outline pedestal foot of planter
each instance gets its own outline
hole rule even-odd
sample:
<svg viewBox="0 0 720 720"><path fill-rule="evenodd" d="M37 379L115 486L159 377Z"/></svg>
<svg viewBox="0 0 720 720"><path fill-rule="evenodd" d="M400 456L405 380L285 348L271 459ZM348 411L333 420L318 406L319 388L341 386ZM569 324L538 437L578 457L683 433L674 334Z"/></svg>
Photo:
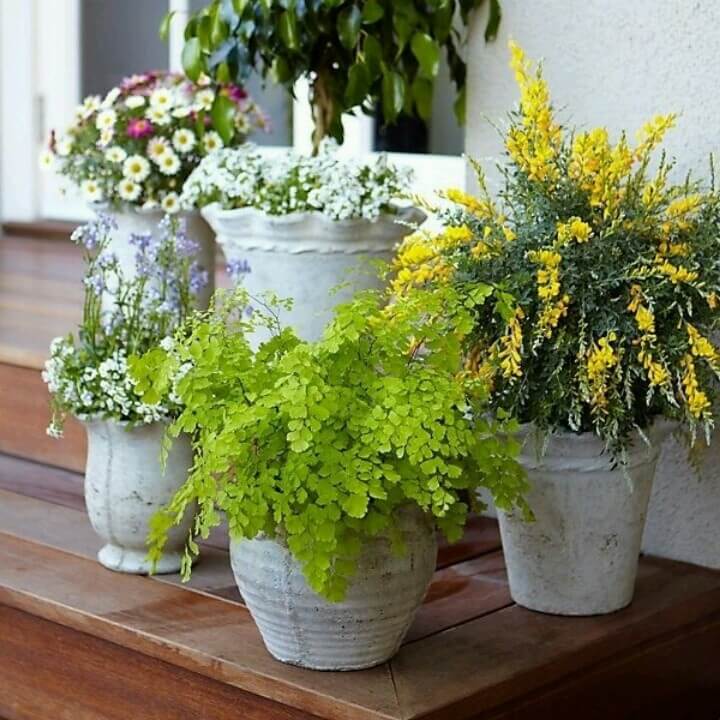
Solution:
<svg viewBox="0 0 720 720"><path fill-rule="evenodd" d="M147 551L128 549L109 544L103 547L98 553L98 560L105 567L114 571L132 574L149 574L152 568L151 563L147 558ZM181 566L182 553L176 552L171 552L163 555L158 562L155 570L155 574L170 574L178 572Z"/></svg>

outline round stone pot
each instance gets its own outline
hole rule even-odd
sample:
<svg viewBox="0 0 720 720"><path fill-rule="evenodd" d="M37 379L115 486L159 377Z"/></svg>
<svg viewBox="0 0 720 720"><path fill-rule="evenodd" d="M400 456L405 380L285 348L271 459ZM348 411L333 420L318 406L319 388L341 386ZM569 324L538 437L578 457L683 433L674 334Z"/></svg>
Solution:
<svg viewBox="0 0 720 720"><path fill-rule="evenodd" d="M507 513L498 509L498 514L511 594L516 603L532 610L561 615L590 615L610 613L628 605L633 597L640 547L659 448L657 441L650 448L637 436L625 469L613 467L611 457L605 453L603 443L592 433L577 434L565 433L551 435L543 455L543 438L526 426L523 431L525 441L519 460L526 470L531 487L527 500L537 520L525 523L519 513Z"/></svg>
<svg viewBox="0 0 720 720"><path fill-rule="evenodd" d="M136 249L129 243L130 234L148 234L156 235L159 231L158 226L165 214L161 209L145 209L127 205L117 208L104 204L93 205L94 211L111 215L117 224L117 230L114 230L108 249L116 255L125 276L131 278L135 273L135 259ZM189 211L176 214L187 222L187 236L199 245L197 260L200 266L208 272L208 283L199 294L197 304L200 309L206 309L214 291L215 248L214 233L198 211Z"/></svg>
<svg viewBox="0 0 720 720"><path fill-rule="evenodd" d="M162 422L130 429L115 420L91 420L85 422L88 440L88 452L85 481L85 500L92 527L105 543L98 555L99 563L112 570L136 574L149 574L152 565L147 559L146 541L151 517L169 502L185 481L192 463L192 452L189 440L182 436L173 442L164 472L160 463L161 445L167 427ZM174 573L180 569L182 554L194 513L188 512L185 522L170 531L164 554L156 568L156 573Z"/></svg>
<svg viewBox="0 0 720 720"><path fill-rule="evenodd" d="M382 537L366 541L359 562L358 570L343 601L334 604L321 597L308 586L299 564L281 541L275 539L231 540L230 554L237 585L259 629L266 647L275 658L283 662L317 670L354 670L371 667L385 662L396 653L426 593L436 565L437 547L433 523L417 509L399 513L398 522L406 541L406 553L402 556L393 555L388 539Z"/></svg>
<svg viewBox="0 0 720 720"><path fill-rule="evenodd" d="M215 232L228 262L247 260L251 270L243 280L243 285L255 298L270 290L280 297L294 299L293 310L280 312L281 322L294 328L301 338L312 341L319 339L336 305L346 302L359 290L383 286L372 260L389 261L393 258L396 246L413 229L401 223L420 223L426 216L416 208L404 208L396 215L383 215L373 222L362 219L335 221L318 212L294 213L282 216L273 216L252 208L224 210L216 203L202 208L202 213ZM329 291L344 283L348 285L333 294Z"/></svg>

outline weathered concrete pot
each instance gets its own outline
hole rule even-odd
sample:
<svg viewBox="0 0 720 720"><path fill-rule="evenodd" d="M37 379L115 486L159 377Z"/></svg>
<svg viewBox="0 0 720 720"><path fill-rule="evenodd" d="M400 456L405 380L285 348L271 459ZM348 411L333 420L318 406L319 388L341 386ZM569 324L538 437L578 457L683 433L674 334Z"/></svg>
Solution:
<svg viewBox="0 0 720 720"><path fill-rule="evenodd" d="M407 510L398 515L398 522L405 538L407 553L399 557L391 552L389 540L381 538L366 542L359 563L358 570L342 603L330 603L308 587L298 563L280 541L264 538L231 542L230 551L232 566L239 589L258 627L269 652L282 662L318 670L354 670L371 667L385 662L396 653L426 593L436 565L437 546L433 523L419 511Z"/></svg>
<svg viewBox="0 0 720 720"><path fill-rule="evenodd" d="M192 463L192 451L188 438L180 437L172 445L164 473L160 463L161 444L166 428L164 423L156 423L131 429L120 423L108 420L90 420L85 422L88 440L88 452L85 481L85 500L91 524L96 532L106 543L98 553L100 563L109 569L127 573L146 574L151 571L151 565L147 560L146 540L151 517L171 500L173 496L185 481ZM185 522L170 532L163 556L157 566L156 573L174 573L180 569L183 548L192 520L193 513L189 512Z"/></svg>
<svg viewBox="0 0 720 720"><path fill-rule="evenodd" d="M663 443L651 496L642 547L644 553L650 554L720 570L720 483L717 470L720 466L720 434L717 430L710 446L704 447L698 454L698 470L692 467L688 457L689 448L679 437L671 436Z"/></svg>
<svg viewBox="0 0 720 720"><path fill-rule="evenodd" d="M531 488L527 498L536 518L535 522L524 522L518 514L497 510L512 597L520 605L533 610L562 615L591 615L609 613L627 606L633 597L641 541L659 448L656 442L650 448L638 437L629 455L626 470L613 466L610 456L604 452L603 444L592 432L579 435L568 433L551 435L543 455L542 439L526 425L523 429L525 441L519 460L526 469Z"/></svg>
<svg viewBox="0 0 720 720"><path fill-rule="evenodd" d="M385 215L372 222L362 219L335 221L318 212L273 216L252 208L225 210L215 203L202 208L202 213L215 232L228 262L247 260L251 272L243 279L243 285L255 298L270 290L281 297L294 299L292 311L280 311L282 324L292 326L301 338L312 341L320 338L335 306L349 300L357 290L383 286L372 260L389 261L393 258L396 245L413 230L403 223L420 223L426 216L416 208L403 209L398 215ZM334 295L329 292L343 282L349 284Z"/></svg>
<svg viewBox="0 0 720 720"><path fill-rule="evenodd" d="M151 234L156 237L159 231L158 226L165 214L161 209L144 209L126 205L119 209L105 204L93 205L93 210L111 215L117 224L117 230L114 230L108 249L118 257L120 265L126 277L131 278L135 273L135 260L136 248L129 243L130 234ZM201 309L206 309L214 290L215 248L214 233L198 211L178 212L177 217L183 218L187 224L187 236L199 245L197 260L200 266L208 272L208 284L199 292L197 305Z"/></svg>

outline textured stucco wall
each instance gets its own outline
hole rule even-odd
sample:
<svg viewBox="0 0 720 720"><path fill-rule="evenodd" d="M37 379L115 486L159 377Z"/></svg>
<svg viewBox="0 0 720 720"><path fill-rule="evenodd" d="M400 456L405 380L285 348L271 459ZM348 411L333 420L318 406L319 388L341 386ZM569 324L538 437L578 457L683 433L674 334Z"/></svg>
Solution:
<svg viewBox="0 0 720 720"><path fill-rule="evenodd" d="M487 46L482 36L486 17L477 16L469 48L467 154L479 158L500 158L502 151L501 137L491 124L504 125L507 112L517 101L518 95L508 63L507 37L518 42L532 59L543 59L545 75L562 122L585 127L604 125L616 136L624 128L632 142L643 123L657 113L680 112L678 125L667 137L668 154L677 156L677 178L692 168L698 177L707 176L709 153L720 150L720 0L550 0L541 3L528 0L502 0L504 16L498 39ZM717 431L713 450L700 454L701 479L690 467L684 445L672 439L667 443L660 458L643 547L653 553L720 568L720 435ZM497 175L489 172L491 186L495 186Z"/></svg>
<svg viewBox="0 0 720 720"><path fill-rule="evenodd" d="M696 169L704 175L707 171L707 155L720 149L720 0L550 0L541 3L528 0L502 0L503 19L497 41L486 45L482 36L485 17L477 16L468 51L468 117L465 148L471 156L498 156L501 146L498 134L487 122L502 122L518 96L508 64L507 39L511 36L534 59L542 59L553 98L563 120L582 126L605 125L614 133L625 127L632 141L637 128L656 113L682 112L677 128L668 135L668 151L679 156L678 170Z"/></svg>

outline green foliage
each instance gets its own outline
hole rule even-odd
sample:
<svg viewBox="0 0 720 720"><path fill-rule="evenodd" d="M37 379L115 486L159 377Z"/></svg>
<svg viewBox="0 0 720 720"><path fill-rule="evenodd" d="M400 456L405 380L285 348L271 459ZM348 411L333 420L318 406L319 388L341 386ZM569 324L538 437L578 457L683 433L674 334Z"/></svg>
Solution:
<svg viewBox="0 0 720 720"><path fill-rule="evenodd" d="M214 0L209 5L193 15L186 28L183 66L189 78L196 81L203 71L223 82L244 83L253 69L283 85L292 93L295 82L303 76L310 81L315 125L315 147L328 134L342 142L341 114L360 107L371 114L380 102L385 122L394 123L401 114L416 114L427 121L429 116L434 82L438 75L441 52L445 51L452 79L458 90L457 113L463 122L466 67L460 51L463 40L453 24L455 18L466 27L472 14L485 0L284 0L277 2L246 2L242 0ZM485 33L486 41L495 37L501 17L499 0L487 0L489 12ZM162 31L167 34L167 20Z"/></svg>
<svg viewBox="0 0 720 720"><path fill-rule="evenodd" d="M431 515L450 540L458 540L478 486L490 488L499 507L525 506L522 495L527 486L514 457L519 445L509 437L513 424L488 418L484 410L488 389L478 380L468 381L459 368L462 337L472 329L472 303L449 290L444 294L419 291L397 305L386 306L386 296L370 290L338 309L321 342L301 342L289 329L281 330L272 313L273 301L249 317L242 311L250 299L242 289L220 299L218 311L193 317L177 335L174 349L156 349L133 363L136 380L150 399L162 396L180 366L189 365L176 390L185 408L170 429L171 434L187 433L194 438L195 462L188 481L165 510L155 518L150 539L153 558L159 558L169 530L195 500L200 506L186 552L185 575L189 575L197 535L205 537L225 512L231 537L252 538L263 533L287 543L314 590L333 600L342 599L365 538L393 532L395 510L412 502ZM260 322L274 333L255 353L245 337Z"/></svg>

